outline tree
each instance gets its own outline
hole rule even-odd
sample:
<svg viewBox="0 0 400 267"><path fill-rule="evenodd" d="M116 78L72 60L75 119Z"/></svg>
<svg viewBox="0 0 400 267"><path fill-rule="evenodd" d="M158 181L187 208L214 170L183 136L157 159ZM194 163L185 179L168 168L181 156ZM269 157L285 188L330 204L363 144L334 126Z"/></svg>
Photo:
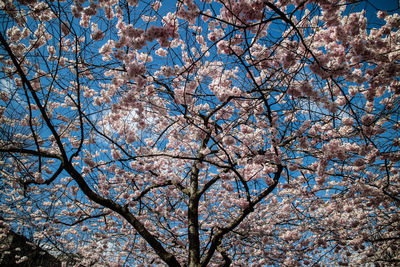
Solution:
<svg viewBox="0 0 400 267"><path fill-rule="evenodd" d="M1 206L2 226L23 234L55 255L73 257L83 266L138 265L201 266L278 265L286 266L340 264L363 264L390 265L400 261L399 97L400 93L400 16L394 11L377 11L366 1L319 0L235 1L146 1L130 0L74 1L8 0L0 2L1 16L0 42L2 77L0 117L1 123Z"/></svg>

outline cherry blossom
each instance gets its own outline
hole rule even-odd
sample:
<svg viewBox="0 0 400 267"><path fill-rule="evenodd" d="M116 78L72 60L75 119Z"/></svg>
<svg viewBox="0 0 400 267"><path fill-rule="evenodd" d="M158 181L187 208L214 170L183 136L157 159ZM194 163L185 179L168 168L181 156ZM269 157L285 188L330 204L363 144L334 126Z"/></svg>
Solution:
<svg viewBox="0 0 400 267"><path fill-rule="evenodd" d="M400 188L399 153L400 41L400 17L396 11L378 11L367 1L259 0L193 1L76 1L8 0L0 3L0 10L4 26L0 31L0 83L3 88L0 93L0 211L0 233L5 235L10 230L26 236L31 242L59 258L65 266L303 266L347 265L356 266L392 266L400 260L399 218ZM30 260L23 254L16 256L16 264Z"/></svg>

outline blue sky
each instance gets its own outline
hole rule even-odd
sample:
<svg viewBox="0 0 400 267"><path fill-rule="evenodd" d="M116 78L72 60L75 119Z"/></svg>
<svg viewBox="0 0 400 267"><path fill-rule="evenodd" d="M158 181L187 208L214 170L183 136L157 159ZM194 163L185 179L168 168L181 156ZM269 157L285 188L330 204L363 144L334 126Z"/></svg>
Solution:
<svg viewBox="0 0 400 267"><path fill-rule="evenodd" d="M393 12L397 10L395 9L399 9L400 3L400 1L398 0L370 0L368 1L367 2L368 8L372 8L381 10L389 12ZM397 11L398 13L398 10Z"/></svg>

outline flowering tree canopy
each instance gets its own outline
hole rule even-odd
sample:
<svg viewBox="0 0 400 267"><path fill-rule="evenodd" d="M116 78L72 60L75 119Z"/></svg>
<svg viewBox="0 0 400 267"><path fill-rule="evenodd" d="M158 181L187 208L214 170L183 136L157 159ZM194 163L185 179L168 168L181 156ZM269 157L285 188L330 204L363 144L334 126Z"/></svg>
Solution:
<svg viewBox="0 0 400 267"><path fill-rule="evenodd" d="M0 2L0 84L0 137L0 223L3 234L11 229L28 237L37 245L60 257L72 257L76 265L91 266L229 266L363 264L387 265L400 263L400 79L400 16L394 11L363 10L368 2L336 0L238 0L203 1L101 0L85 1L5 0Z"/></svg>

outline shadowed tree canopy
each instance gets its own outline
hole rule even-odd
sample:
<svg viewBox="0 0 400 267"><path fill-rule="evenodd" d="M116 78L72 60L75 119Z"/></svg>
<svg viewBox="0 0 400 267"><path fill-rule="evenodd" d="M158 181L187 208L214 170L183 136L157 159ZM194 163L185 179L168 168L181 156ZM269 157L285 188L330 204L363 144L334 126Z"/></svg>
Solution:
<svg viewBox="0 0 400 267"><path fill-rule="evenodd" d="M58 257L75 256L74 262L82 266L278 266L363 265L386 266L400 264L400 130L400 17L396 5L383 12L367 1L323 0L189 0L167 1L139 0L17 0L0 1L0 213L3 236L9 230L25 235L37 245Z"/></svg>

